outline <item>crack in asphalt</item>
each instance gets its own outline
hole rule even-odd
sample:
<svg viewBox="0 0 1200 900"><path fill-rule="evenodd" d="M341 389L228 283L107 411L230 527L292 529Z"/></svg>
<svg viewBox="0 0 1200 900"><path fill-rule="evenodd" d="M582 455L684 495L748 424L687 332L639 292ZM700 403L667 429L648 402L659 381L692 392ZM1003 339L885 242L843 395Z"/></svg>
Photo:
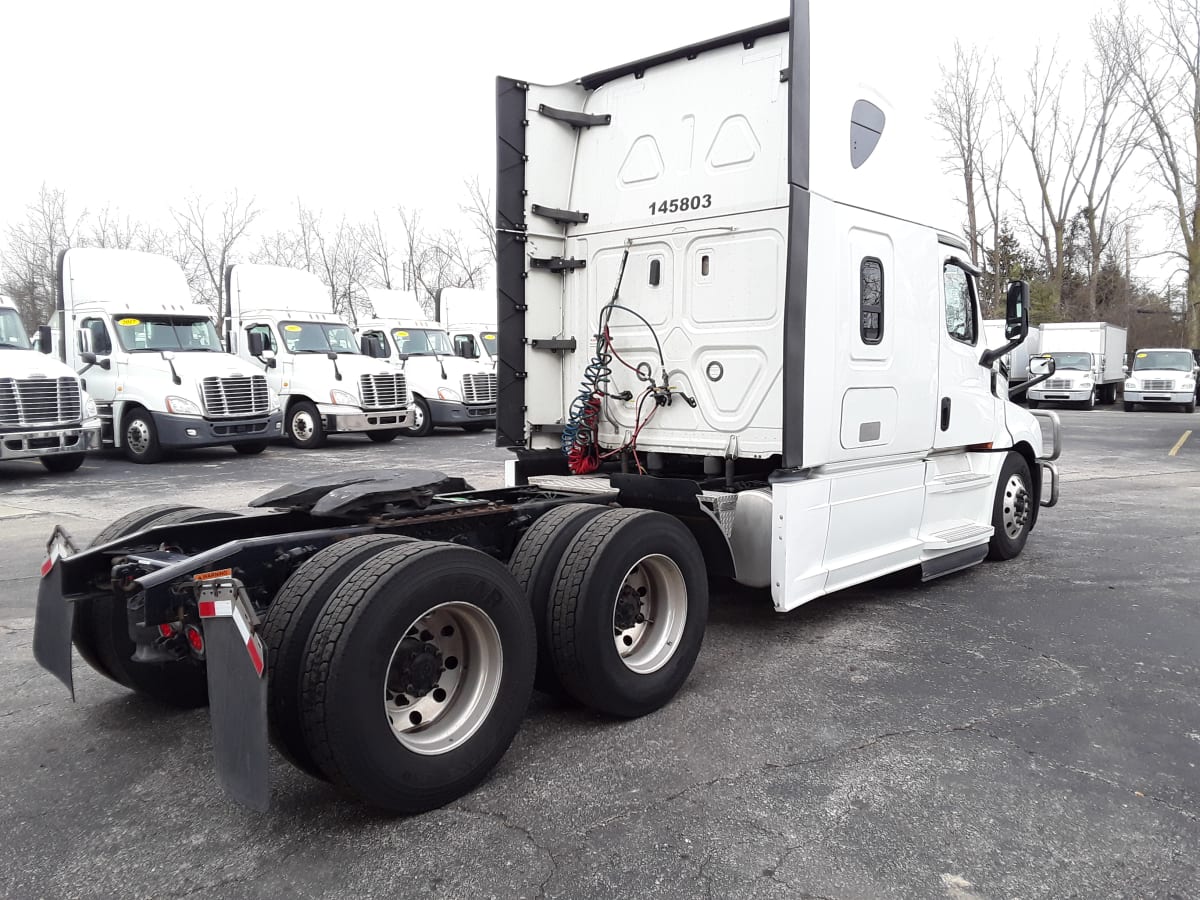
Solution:
<svg viewBox="0 0 1200 900"><path fill-rule="evenodd" d="M547 895L546 890L549 884L558 873L558 861L554 851L540 842L530 828L514 821L505 813L480 809L460 802L447 808L451 810L486 819L498 821L503 828L516 832L524 837L526 841L538 851L544 854L550 866L550 872L538 885L536 897L544 899Z"/></svg>

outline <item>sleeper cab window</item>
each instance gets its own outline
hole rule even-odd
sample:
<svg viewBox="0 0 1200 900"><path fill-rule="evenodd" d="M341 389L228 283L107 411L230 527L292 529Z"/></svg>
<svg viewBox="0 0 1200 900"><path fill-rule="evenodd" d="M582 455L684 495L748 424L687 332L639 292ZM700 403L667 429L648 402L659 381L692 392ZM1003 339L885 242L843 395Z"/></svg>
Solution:
<svg viewBox="0 0 1200 900"><path fill-rule="evenodd" d="M970 278L965 270L953 262L946 262L943 269L946 327L951 338L973 346L976 342L976 318Z"/></svg>
<svg viewBox="0 0 1200 900"><path fill-rule="evenodd" d="M882 342L884 325L884 275L882 261L874 257L865 257L860 264L860 338L865 345L876 345Z"/></svg>

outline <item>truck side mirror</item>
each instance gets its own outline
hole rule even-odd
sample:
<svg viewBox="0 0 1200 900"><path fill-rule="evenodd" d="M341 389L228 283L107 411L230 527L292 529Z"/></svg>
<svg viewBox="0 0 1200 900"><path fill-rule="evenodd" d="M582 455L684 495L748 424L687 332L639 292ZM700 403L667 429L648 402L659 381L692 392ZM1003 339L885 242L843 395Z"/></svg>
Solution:
<svg viewBox="0 0 1200 900"><path fill-rule="evenodd" d="M1030 287L1028 281L1011 281L1007 289L1006 302L1006 315L1005 338L1010 341L1023 341L1028 334L1029 322L1029 303Z"/></svg>
<svg viewBox="0 0 1200 900"><path fill-rule="evenodd" d="M50 354L52 351L52 328L48 325L40 325L37 330L38 349L44 354Z"/></svg>
<svg viewBox="0 0 1200 900"><path fill-rule="evenodd" d="M80 360L89 366L97 365L104 370L111 370L111 361L108 357L103 358L99 358L95 353L88 351L80 353Z"/></svg>
<svg viewBox="0 0 1200 900"><path fill-rule="evenodd" d="M261 332L256 332L252 331L247 334L247 346L249 354L253 357L258 358L262 357L265 347L263 336Z"/></svg>

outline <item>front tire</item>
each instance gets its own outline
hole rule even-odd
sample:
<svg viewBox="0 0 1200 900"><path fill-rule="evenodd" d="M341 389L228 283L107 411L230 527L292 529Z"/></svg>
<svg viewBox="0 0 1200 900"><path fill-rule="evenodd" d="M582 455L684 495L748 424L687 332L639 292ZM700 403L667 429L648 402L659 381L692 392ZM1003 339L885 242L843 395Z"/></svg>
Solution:
<svg viewBox="0 0 1200 900"><path fill-rule="evenodd" d="M305 741L315 761L330 780L367 802L396 813L413 814L445 805L475 787L496 764L514 738L530 699L534 673L534 625L524 594L503 565L479 551L453 544L416 541L384 550L357 568L336 590L316 621L308 646L301 695Z"/></svg>
<svg viewBox="0 0 1200 900"><path fill-rule="evenodd" d="M410 436L421 437L429 435L434 427L429 405L423 398L417 397L414 401L414 413L413 424L407 428L407 432Z"/></svg>
<svg viewBox="0 0 1200 900"><path fill-rule="evenodd" d="M139 408L125 416L122 421L122 448L127 458L134 463L143 464L151 464L160 461L164 455L153 418L147 411Z"/></svg>
<svg viewBox="0 0 1200 900"><path fill-rule="evenodd" d="M661 512L636 509L613 509L592 520L576 536L562 557L549 612L549 636L555 673L567 692L579 702L610 715L629 718L641 716L660 708L676 694L694 667L706 627L708 608L708 582L703 556L692 533L675 518Z"/></svg>
<svg viewBox="0 0 1200 900"><path fill-rule="evenodd" d="M86 453L68 453L41 457L40 462L47 471L54 473L67 473L79 470L85 459Z"/></svg>
<svg viewBox="0 0 1200 900"><path fill-rule="evenodd" d="M258 455L265 451L268 442L262 441L252 441L250 442L240 442L233 445L235 451L241 455Z"/></svg>
<svg viewBox="0 0 1200 900"><path fill-rule="evenodd" d="M1096 390L1093 388L1087 399L1083 401L1082 408L1086 410L1093 410L1096 405Z"/></svg>
<svg viewBox="0 0 1200 900"><path fill-rule="evenodd" d="M390 443L401 434L401 429L388 429L384 430L378 430L365 432L372 443Z"/></svg>
<svg viewBox="0 0 1200 900"><path fill-rule="evenodd" d="M1188 414L1194 413L1196 408L1196 404L1194 400L1183 405L1183 411Z"/></svg>
<svg viewBox="0 0 1200 900"><path fill-rule="evenodd" d="M1133 412L1136 407L1136 403L1127 401L1123 403L1124 412Z"/></svg>
<svg viewBox="0 0 1200 900"><path fill-rule="evenodd" d="M464 432L471 433L480 433L484 431L487 426L481 423L466 423L461 426Z"/></svg>
<svg viewBox="0 0 1200 900"><path fill-rule="evenodd" d="M300 449L314 449L324 445L326 438L324 424L316 405L310 401L302 400L294 403L289 407L287 417L287 431L291 444Z"/></svg>
<svg viewBox="0 0 1200 900"><path fill-rule="evenodd" d="M1040 405L1040 401L1031 398L1027 400L1027 405L1030 410L1034 410L1038 409Z"/></svg>
<svg viewBox="0 0 1200 900"><path fill-rule="evenodd" d="M1032 483L1029 466L1024 457L1011 450L1007 455L999 477L994 503L992 522L994 532L989 545L988 558L994 560L1006 560L1014 558L1022 552L1032 526L1035 498L1031 489Z"/></svg>

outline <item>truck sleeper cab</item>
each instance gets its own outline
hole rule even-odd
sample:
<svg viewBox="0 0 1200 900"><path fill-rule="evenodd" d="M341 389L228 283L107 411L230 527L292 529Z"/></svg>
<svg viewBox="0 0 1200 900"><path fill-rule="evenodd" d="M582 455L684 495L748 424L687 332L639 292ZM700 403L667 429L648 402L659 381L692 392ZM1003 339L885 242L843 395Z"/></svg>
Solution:
<svg viewBox="0 0 1200 900"><path fill-rule="evenodd" d="M82 388L81 380L71 369L49 355L49 340L41 341L46 333L39 335L39 346L45 346L41 353L32 350L16 306L6 297L0 296L0 461L35 458L50 472L73 472L83 463L86 452L100 447L100 424L95 403Z"/></svg>
<svg viewBox="0 0 1200 900"><path fill-rule="evenodd" d="M57 343L66 361L80 372L99 409L103 442L123 451L131 461L150 464L161 459L167 450L229 445L242 454L258 454L282 431L279 399L259 372L224 351L207 308L193 303L182 271L174 261L148 253L100 248L71 248L61 253L58 263L59 322L65 331Z"/></svg>
<svg viewBox="0 0 1200 900"><path fill-rule="evenodd" d="M494 426L496 413L496 374L490 367L457 354L449 336L437 321L427 319L416 300L406 292L371 289L367 295L375 317L360 322L356 330L366 349L370 348L403 372L413 397L413 421L407 432L414 436L426 436L436 427L460 427L469 432L477 432Z"/></svg>
<svg viewBox="0 0 1200 900"><path fill-rule="evenodd" d="M960 241L929 225L928 186L905 147L926 148L909 130L918 122L865 83L886 84L887 67L868 68L910 14L885 3L851 26L832 8L794 0L791 17L552 87L497 79L499 377L497 442L515 449L505 488L477 491L451 475L407 470L344 472L285 485L251 502L256 512L234 518L199 509L147 509L116 522L86 551L56 529L38 595L35 657L70 687L72 635L84 657L102 640L117 680L182 704L209 701L219 778L231 795L260 809L269 802L267 732L297 766L393 812L429 810L471 790L506 750L536 683L611 717L640 717L666 704L688 680L707 627L709 576L724 575L760 589L779 611L909 566L929 578L1021 554L1041 509L1057 499L1058 419L1011 405L991 366L1027 336L1028 284L1009 286L1003 347L984 347L973 264Z"/></svg>
<svg viewBox="0 0 1200 900"><path fill-rule="evenodd" d="M364 433L373 443L389 443L413 422L406 377L385 362L362 354L352 327L332 311L332 302L323 284L311 273L277 266L237 264L226 267L227 308L226 340L231 352L259 367L284 405L284 433L294 447L312 449L322 446L330 433Z"/></svg>
<svg viewBox="0 0 1200 900"><path fill-rule="evenodd" d="M1133 356L1132 363L1124 387L1124 408L1126 412L1133 411L1139 403L1148 407L1174 405L1181 407L1187 413L1194 413L1196 404L1197 378L1200 368L1190 350L1182 348L1150 348L1138 350Z"/></svg>

